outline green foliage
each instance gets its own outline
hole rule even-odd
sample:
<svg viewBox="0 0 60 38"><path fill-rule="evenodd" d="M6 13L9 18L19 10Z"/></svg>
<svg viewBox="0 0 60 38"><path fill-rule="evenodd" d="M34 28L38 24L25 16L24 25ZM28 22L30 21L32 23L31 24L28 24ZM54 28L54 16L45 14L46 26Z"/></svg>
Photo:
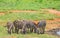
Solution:
<svg viewBox="0 0 60 38"><path fill-rule="evenodd" d="M58 0L0 0L0 9L2 9L3 11L3 9L7 10L11 9L24 10L38 10L42 8L48 8L52 9L52 8L60 10L60 1Z"/></svg>

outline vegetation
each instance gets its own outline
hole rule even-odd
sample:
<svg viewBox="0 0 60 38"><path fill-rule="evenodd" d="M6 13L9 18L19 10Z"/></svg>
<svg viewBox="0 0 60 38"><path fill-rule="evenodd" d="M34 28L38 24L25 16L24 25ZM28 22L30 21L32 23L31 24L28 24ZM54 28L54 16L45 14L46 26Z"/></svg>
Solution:
<svg viewBox="0 0 60 38"><path fill-rule="evenodd" d="M10 9L14 10L12 9L16 10L14 9L21 10L38 10L42 8L44 8L55 9L60 10L60 0L0 0L0 10L12 10Z"/></svg>
<svg viewBox="0 0 60 38"><path fill-rule="evenodd" d="M17 19L21 19L34 20L43 20L41 19L46 20L52 20L56 18L60 18L60 16L58 16L53 14L47 13L45 13L41 12L43 13L37 12L33 12L35 13L30 12L32 13L25 12L22 12L18 13L7 13L4 15L0 16L0 21L7 21L12 20L12 21Z"/></svg>

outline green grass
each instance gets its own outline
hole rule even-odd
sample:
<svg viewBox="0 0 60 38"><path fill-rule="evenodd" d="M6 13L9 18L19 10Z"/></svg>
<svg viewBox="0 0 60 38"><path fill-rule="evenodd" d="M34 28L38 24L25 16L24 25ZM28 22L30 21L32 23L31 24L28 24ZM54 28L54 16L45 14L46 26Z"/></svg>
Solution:
<svg viewBox="0 0 60 38"><path fill-rule="evenodd" d="M7 29L4 27L2 26L4 25L0 26L0 38L13 38L11 37L18 38L57 38L57 36L54 36L46 34L37 34L33 33L25 34L26 35L22 34L15 34L15 33L10 35L7 33Z"/></svg>
<svg viewBox="0 0 60 38"><path fill-rule="evenodd" d="M49 9L53 8L59 10L60 10L60 0L0 0L0 10L9 10L13 9L22 10L38 10L42 8L51 8Z"/></svg>
<svg viewBox="0 0 60 38"><path fill-rule="evenodd" d="M55 14L45 13L38 13L40 12L32 13L23 12L19 13L7 13L4 15L0 16L0 21L7 21L12 20L12 21L17 19L21 19L34 20L43 20L41 19L48 20L52 20L56 18L60 18L60 16L54 15Z"/></svg>

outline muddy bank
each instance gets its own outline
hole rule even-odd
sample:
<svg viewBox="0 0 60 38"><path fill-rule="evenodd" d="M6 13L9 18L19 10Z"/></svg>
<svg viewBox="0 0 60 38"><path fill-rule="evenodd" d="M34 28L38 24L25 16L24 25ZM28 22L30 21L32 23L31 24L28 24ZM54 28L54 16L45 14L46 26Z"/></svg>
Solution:
<svg viewBox="0 0 60 38"><path fill-rule="evenodd" d="M60 37L60 28L54 28L56 29L51 29L51 30L44 32L47 34L56 36Z"/></svg>

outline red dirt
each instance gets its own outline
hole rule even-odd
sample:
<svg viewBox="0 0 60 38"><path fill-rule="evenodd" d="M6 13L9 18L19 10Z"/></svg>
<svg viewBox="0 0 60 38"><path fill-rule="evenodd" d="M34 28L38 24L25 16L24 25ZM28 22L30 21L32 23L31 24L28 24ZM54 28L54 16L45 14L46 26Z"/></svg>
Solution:
<svg viewBox="0 0 60 38"><path fill-rule="evenodd" d="M36 12L38 11L26 10L11 10L8 12L15 12L13 13L18 12Z"/></svg>
<svg viewBox="0 0 60 38"><path fill-rule="evenodd" d="M55 14L60 16L60 11L55 10L51 9L42 9L43 11L47 11L49 13ZM30 12L28 13L33 12L38 12L35 10L8 10L10 11L5 11L8 12L15 12L13 13L22 12ZM4 15L2 14L1 13L5 13L4 12L0 12L0 14L0 15Z"/></svg>
<svg viewBox="0 0 60 38"><path fill-rule="evenodd" d="M2 15L6 15L5 14L0 12L0 16Z"/></svg>
<svg viewBox="0 0 60 38"><path fill-rule="evenodd" d="M47 23L46 30L52 30L50 29L60 28L60 19L57 19L53 20L47 20Z"/></svg>
<svg viewBox="0 0 60 38"><path fill-rule="evenodd" d="M49 12L47 13L50 13L55 14L60 16L60 11L55 10L51 9L41 9L47 11Z"/></svg>

